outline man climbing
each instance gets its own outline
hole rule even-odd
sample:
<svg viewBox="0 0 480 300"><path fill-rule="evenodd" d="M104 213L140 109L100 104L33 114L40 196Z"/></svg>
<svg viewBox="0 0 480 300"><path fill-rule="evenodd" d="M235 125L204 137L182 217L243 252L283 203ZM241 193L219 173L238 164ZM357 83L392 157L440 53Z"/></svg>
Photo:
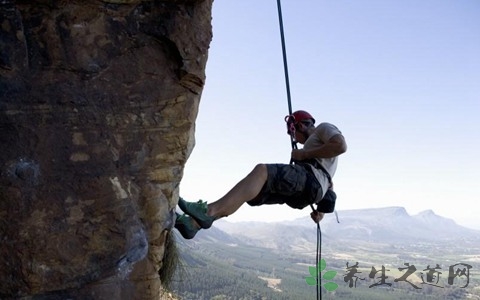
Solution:
<svg viewBox="0 0 480 300"><path fill-rule="evenodd" d="M307 111L299 110L286 117L288 132L292 137L293 141L303 144L303 149L292 149L291 158L294 164L259 164L243 179L239 182L226 194L218 200L209 204L200 200L196 202L188 202L180 197L178 205L185 214L181 215L178 212L175 226L185 239L192 239L200 229L209 229L215 220L231 215L245 203L255 206L266 204L286 204L290 207L300 209L313 204L317 204L317 208L311 213L311 217L315 223L320 222L325 214L333 212L336 196L333 190L331 178L335 174L339 155L347 151L347 146L341 131L335 126L329 123L322 123L315 127L315 120Z"/></svg>

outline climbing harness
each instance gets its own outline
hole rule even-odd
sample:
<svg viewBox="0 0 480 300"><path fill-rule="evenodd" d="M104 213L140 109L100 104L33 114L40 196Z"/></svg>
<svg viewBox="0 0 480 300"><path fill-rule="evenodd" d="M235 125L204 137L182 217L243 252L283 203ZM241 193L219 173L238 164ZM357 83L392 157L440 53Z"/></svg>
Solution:
<svg viewBox="0 0 480 300"><path fill-rule="evenodd" d="M283 58L286 87L288 106L289 115L285 119L287 126L287 131L290 136L292 149L297 149L297 145L295 139L295 120L292 114L291 98L289 80L288 71L288 67L284 34L282 13L281 6L281 1L277 0L277 3L279 22L281 39ZM320 225L321 224L317 223L317 251L316 255L317 283L317 300L322 299L321 284L321 271L319 265L321 258L321 232ZM310 205L313 211L315 211L313 205ZM292 164L294 160L290 159L290 164Z"/></svg>

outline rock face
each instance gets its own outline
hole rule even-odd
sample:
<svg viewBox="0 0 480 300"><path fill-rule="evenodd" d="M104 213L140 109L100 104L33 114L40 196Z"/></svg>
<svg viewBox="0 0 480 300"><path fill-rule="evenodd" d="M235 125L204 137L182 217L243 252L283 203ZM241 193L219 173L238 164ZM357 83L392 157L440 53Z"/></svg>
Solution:
<svg viewBox="0 0 480 300"><path fill-rule="evenodd" d="M173 225L179 185L185 163L194 145L194 125L205 80L205 69L211 36L211 0L119 1L69 0L13 1L0 1L0 299L159 299L161 284L158 273L162 265L166 235Z"/></svg>

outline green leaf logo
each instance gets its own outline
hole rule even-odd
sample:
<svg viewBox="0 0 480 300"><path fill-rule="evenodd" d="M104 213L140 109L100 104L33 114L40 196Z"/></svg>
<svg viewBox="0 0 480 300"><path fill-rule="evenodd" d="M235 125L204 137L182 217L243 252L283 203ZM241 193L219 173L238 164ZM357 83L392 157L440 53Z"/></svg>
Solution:
<svg viewBox="0 0 480 300"><path fill-rule="evenodd" d="M319 266L313 267L314 266L309 266L309 272L311 276L305 278L307 284L311 286L318 285L318 274L322 272L326 269L326 262L323 258L321 260L318 265ZM334 291L338 288L338 284L335 283L330 281L331 280L336 276L337 272L338 271L327 271L323 274L322 279L329 281L324 284L322 284L326 290L330 291Z"/></svg>
<svg viewBox="0 0 480 300"><path fill-rule="evenodd" d="M321 272L326 269L326 261L323 259L321 259L319 263L319 264L318 268L319 266L320 272Z"/></svg>
<svg viewBox="0 0 480 300"><path fill-rule="evenodd" d="M307 284L313 286L313 285L317 285L317 278L315 277L306 277L306 280Z"/></svg>
<svg viewBox="0 0 480 300"><path fill-rule="evenodd" d="M338 284L337 284L333 282L328 282L324 284L324 286L327 290L331 292L332 291L336 290L338 288Z"/></svg>
<svg viewBox="0 0 480 300"><path fill-rule="evenodd" d="M326 280L331 280L336 276L337 272L335 271L328 271L321 277Z"/></svg>

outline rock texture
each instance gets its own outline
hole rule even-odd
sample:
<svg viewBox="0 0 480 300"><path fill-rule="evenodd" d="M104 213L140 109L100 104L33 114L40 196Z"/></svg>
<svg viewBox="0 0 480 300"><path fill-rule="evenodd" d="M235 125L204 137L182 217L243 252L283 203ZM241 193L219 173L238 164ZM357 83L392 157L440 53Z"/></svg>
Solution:
<svg viewBox="0 0 480 300"><path fill-rule="evenodd" d="M161 283L158 274L162 264L166 234L173 226L174 212L184 165L194 145L194 124L205 79L205 67L211 37L211 0L119 1L67 0L17 1L1 0L0 6L0 299L159 299Z"/></svg>

